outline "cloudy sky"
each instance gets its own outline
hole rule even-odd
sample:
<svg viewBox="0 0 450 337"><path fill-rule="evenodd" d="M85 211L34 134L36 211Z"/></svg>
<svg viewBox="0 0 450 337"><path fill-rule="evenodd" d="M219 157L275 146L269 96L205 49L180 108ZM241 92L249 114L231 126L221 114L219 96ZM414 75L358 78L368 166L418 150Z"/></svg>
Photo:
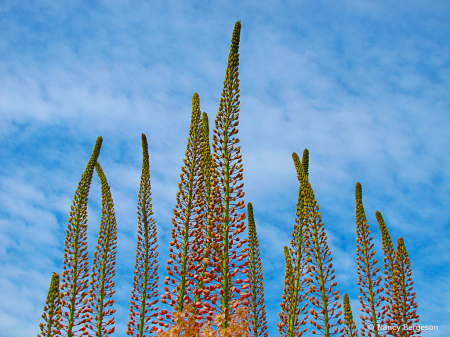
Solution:
<svg viewBox="0 0 450 337"><path fill-rule="evenodd" d="M393 239L403 237L410 256L420 324L438 326L440 331L424 332L423 336L448 336L450 329L449 280L450 148L450 37L450 4L446 1L381 1L359 0L325 1L242 1L210 2L186 1L2 1L0 8L0 240L0 337L37 336L52 273L61 273L66 226L73 194L98 136L104 137L99 159L111 187L118 225L115 308L116 336L125 336L135 259L137 227L136 209L142 159L141 132L148 136L153 202L161 257L160 278L163 278L175 198L186 148L193 92L199 93L201 110L208 113L212 129L220 98L234 22L241 19L240 68L241 110L239 127L243 159L245 201L253 203L263 267L269 336L278 336L277 325L284 279L283 247L290 242L299 185L291 156L294 151L301 156L304 147L310 150L310 180L319 204L337 274L338 290L349 293L355 318L359 316L355 243L355 183L362 183L364 207L375 242L376 258L382 259L380 235L374 212L380 210ZM91 263L100 221L100 183L94 175L89 202L88 250Z"/></svg>

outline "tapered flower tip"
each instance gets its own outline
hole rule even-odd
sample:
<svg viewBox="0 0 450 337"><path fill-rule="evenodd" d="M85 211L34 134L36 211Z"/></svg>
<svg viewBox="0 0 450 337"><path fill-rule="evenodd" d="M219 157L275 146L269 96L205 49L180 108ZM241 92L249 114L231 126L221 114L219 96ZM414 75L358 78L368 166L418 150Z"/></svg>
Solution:
<svg viewBox="0 0 450 337"><path fill-rule="evenodd" d="M55 289L59 288L59 274L58 274L55 272L53 272L51 279L51 288L57 288Z"/></svg>
<svg viewBox="0 0 450 337"><path fill-rule="evenodd" d="M99 155L102 143L103 140L101 136L99 137L98 137L94 146L94 147L90 160L91 162L92 160L96 161Z"/></svg>
<svg viewBox="0 0 450 337"><path fill-rule="evenodd" d="M254 230L255 226L254 222L253 209L252 204L250 202L247 204L248 222L249 226L249 230Z"/></svg>
<svg viewBox="0 0 450 337"><path fill-rule="evenodd" d="M343 297L343 301L345 306L347 302L348 304L349 302L348 294L346 292Z"/></svg>
<svg viewBox="0 0 450 337"><path fill-rule="evenodd" d="M193 104L196 100L198 103L199 99L199 94L195 92L193 95L192 100Z"/></svg>
<svg viewBox="0 0 450 337"><path fill-rule="evenodd" d="M301 163L299 158L296 152L293 152L292 155L292 159L293 157L294 164L297 169L298 173L300 173L299 169L300 170L302 170Z"/></svg>
<svg viewBox="0 0 450 337"><path fill-rule="evenodd" d="M404 242L403 237L402 239L401 237L397 239L397 249L399 250L400 248L404 248Z"/></svg>
<svg viewBox="0 0 450 337"><path fill-rule="evenodd" d="M253 208L251 203L249 201L247 204L247 209L249 214L250 212L253 213Z"/></svg>
<svg viewBox="0 0 450 337"><path fill-rule="evenodd" d="M228 62L228 67L234 67L238 65L238 53L240 38L241 23L240 21L236 21L233 31L231 44Z"/></svg>
<svg viewBox="0 0 450 337"><path fill-rule="evenodd" d="M238 46L239 44L240 37L241 25L241 21L239 20L235 23L233 31L233 37L232 37L234 44L235 42Z"/></svg>
<svg viewBox="0 0 450 337"><path fill-rule="evenodd" d="M358 181L355 186L355 195L360 196L362 196L362 187L360 183Z"/></svg>
<svg viewBox="0 0 450 337"><path fill-rule="evenodd" d="M209 135L209 122L208 117L206 112L203 112L202 114L202 118L203 134L205 138L204 141L208 139Z"/></svg>
<svg viewBox="0 0 450 337"><path fill-rule="evenodd" d="M148 143L147 138L145 134L142 134L141 137L142 142L142 146L144 157L147 157L148 155Z"/></svg>
<svg viewBox="0 0 450 337"><path fill-rule="evenodd" d="M382 213L377 210L375 213L377 221L380 223L380 222L384 222L383 219L382 215L380 214Z"/></svg>
<svg viewBox="0 0 450 337"><path fill-rule="evenodd" d="M103 137L99 136L96 141L96 143L94 147L95 148L100 148L102 144L103 139L101 138Z"/></svg>
<svg viewBox="0 0 450 337"><path fill-rule="evenodd" d="M308 176L309 170L309 151L306 147L303 152L302 163L303 169L305 173L306 176Z"/></svg>

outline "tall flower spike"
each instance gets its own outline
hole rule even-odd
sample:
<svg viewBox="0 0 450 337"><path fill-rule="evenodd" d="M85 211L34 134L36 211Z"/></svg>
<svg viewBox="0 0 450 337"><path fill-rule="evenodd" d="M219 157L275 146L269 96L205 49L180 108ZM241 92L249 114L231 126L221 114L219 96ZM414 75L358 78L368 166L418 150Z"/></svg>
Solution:
<svg viewBox="0 0 450 337"><path fill-rule="evenodd" d="M375 258L375 251L372 250L373 246L372 239L362 203L362 187L358 181L355 186L357 240L356 251L356 255L359 290L362 296L358 296L361 304L361 310L363 314L360 317L362 322L361 335L379 337L378 328L372 328L377 326L384 323L384 313L380 305L383 298L382 294L383 288L379 286L383 278L377 275L380 270L376 265L378 261Z"/></svg>
<svg viewBox="0 0 450 337"><path fill-rule="evenodd" d="M338 290L332 291L338 282L331 282L335 278L331 255L327 243L327 238L317 202L310 184L297 154L294 151L293 158L297 173L302 189L302 196L304 196L304 203L303 220L306 225L304 229L304 242L307 254L307 270L308 276L305 280L309 288L305 293L313 307L309 311L314 319L309 322L318 330L312 330L312 334L321 334L327 337L337 334L342 323L340 316L343 311L336 312L341 306L338 302L339 297ZM345 330L341 327L340 334Z"/></svg>
<svg viewBox="0 0 450 337"><path fill-rule="evenodd" d="M90 314L83 316L87 318L85 325L85 329L90 330L92 335L101 336L107 336L115 331L115 327L111 327L107 330L108 326L115 323L114 316L106 322L107 316L111 315L117 310L113 309L106 309L109 305L111 308L115 301L111 298L115 291L113 290L115 283L111 280L115 275L115 262L117 235L117 228L112 197L110 189L103 171L99 163L95 162L95 167L101 183L102 202L101 223L92 267L90 296L87 310Z"/></svg>
<svg viewBox="0 0 450 337"><path fill-rule="evenodd" d="M250 246L248 259L249 263L249 270L247 275L250 280L250 285L251 301L250 305L251 313L251 320L252 324L249 328L249 333L255 337L263 336L268 337L266 313L264 302L264 294L263 277L260 254L259 251L259 246L253 212L253 208L251 203L247 203L248 216L248 220L249 242Z"/></svg>
<svg viewBox="0 0 450 337"><path fill-rule="evenodd" d="M68 337L72 337L79 332L84 330L84 326L77 331L73 331L77 325L85 323L79 315L86 312L85 304L82 303L84 298L89 292L85 291L88 286L88 269L87 236L86 232L87 228L87 201L95 164L99 155L102 142L102 137L98 137L90 159L78 184L71 209L66 234L63 265L62 280L60 287L61 304L67 311L64 312L62 318L62 330L66 331Z"/></svg>
<svg viewBox="0 0 450 337"><path fill-rule="evenodd" d="M192 100L192 105L191 122L186 154L184 161L185 166L182 166L181 180L177 194L177 202L174 211L174 216L172 219L173 227L171 231L173 241L170 242L169 253L170 258L167 262L168 277L164 282L165 295L161 295L163 303L168 302L177 312L182 312L186 305L192 303L198 286L198 279L193 278L196 274L196 253L193 245L198 245L198 241L194 241L202 234L200 233L204 209L203 204L203 183L201 178L202 172L202 125L199 95L194 92ZM175 300L170 293L168 286L174 286L178 294ZM168 327L168 321L165 326Z"/></svg>
<svg viewBox="0 0 450 337"><path fill-rule="evenodd" d="M61 310L59 294L59 276L57 273L53 273L49 290L46 302L46 306L44 306L44 312L42 317L47 324L41 323L39 324L42 335L38 334L38 337L53 337L60 336L61 324Z"/></svg>
<svg viewBox="0 0 450 337"><path fill-rule="evenodd" d="M202 204L204 207L204 214L201 220L198 239L196 242L198 244L197 255L194 260L203 262L196 266L196 270L199 282L197 291L195 296L194 303L198 303L197 308L201 308L200 313L207 314L206 319L211 322L213 319L214 308L210 306L210 301L215 298L211 291L215 288L207 289L209 283L216 278L216 269L210 267L212 264L210 259L213 239L212 234L211 220L212 214L214 208L211 202L212 198L211 185L211 166L212 162L210 150L209 137L209 124L207 114L203 111L202 120L202 126L203 130L202 141L202 173L199 177L203 184L204 189L201 194L203 199Z"/></svg>
<svg viewBox="0 0 450 337"><path fill-rule="evenodd" d="M291 311L291 303L293 284L294 284L293 279L292 261L291 260L288 247L284 245L285 269L285 274L283 292L282 298L283 300L281 304L282 310L279 315L281 322L277 324L278 329L281 336L289 336L289 315Z"/></svg>
<svg viewBox="0 0 450 337"><path fill-rule="evenodd" d="M308 178L309 174L309 151L306 147L303 152L302 158L302 162L301 162L303 166L303 169L307 178Z"/></svg>
<svg viewBox="0 0 450 337"><path fill-rule="evenodd" d="M238 75L239 57L238 53L241 27L241 22L237 21L234 27L227 68L217 116L213 133L213 159L211 184L212 184L214 212L214 229L216 233L213 244L213 252L219 256L213 257L215 267L221 274L217 279L220 295L219 311L225 313L224 329L228 326L229 316L239 304L246 305L250 304L247 298L251 295L244 290L248 288L248 281L237 278L238 274L245 274L247 270L241 269L248 261L240 263L247 256L245 247L239 254L234 248L240 248L248 239L240 240L239 234L245 230L245 224L241 220L245 219L245 213L237 214L237 209L246 207L243 200L244 193L242 189L243 183L236 185L243 179L242 170L240 147L234 147L240 140L235 136L239 133L236 128L239 123L239 82ZM232 284L242 285L241 290ZM239 243L234 247L235 242Z"/></svg>
<svg viewBox="0 0 450 337"><path fill-rule="evenodd" d="M394 320L399 328L398 335L402 337L413 336L413 335L417 336L422 332L417 324L419 321L419 317L417 313L417 304L415 301L415 297L416 293L412 292L413 288L413 282L411 276L412 272L409 258L402 238L397 238L397 249L395 253L395 272L394 281L397 285L395 294L394 295L396 302L399 306L398 307L399 316L395 317Z"/></svg>
<svg viewBox="0 0 450 337"><path fill-rule="evenodd" d="M358 335L355 323L354 324L351 308L349 301L348 294L344 294L343 298L344 314L344 325L345 323L344 329L345 329L344 333L344 337L357 337Z"/></svg>
<svg viewBox="0 0 450 337"><path fill-rule="evenodd" d="M398 310L399 306L394 295L397 293L397 285L394 281L395 267L395 262L394 258L395 250L387 228L380 212L376 211L375 215L380 228L384 258L383 257L384 264L385 284L384 282L386 296L383 299L387 302L383 308L383 312L387 315L386 324L388 328L388 334L395 335L397 331L395 318L400 315Z"/></svg>
<svg viewBox="0 0 450 337"><path fill-rule="evenodd" d="M130 313L130 319L127 325L127 334L135 337L156 336L157 329L154 325L150 330L148 324L153 316L152 324L159 324L156 319L158 307L154 307L158 300L158 264L157 262L158 252L156 252L157 244L157 230L155 221L152 217L153 214L151 200L151 187L149 161L148 146L146 135L141 134L143 159L137 210L138 218L138 228L135 269L133 279L133 287L131 296Z"/></svg>
<svg viewBox="0 0 450 337"><path fill-rule="evenodd" d="M293 229L291 244L291 249L285 248L285 255L291 262L291 255L293 263L289 267L292 271L292 276L285 278L285 282L283 300L281 304L282 310L279 314L281 321L278 325L278 330L281 335L290 337L295 336L301 336L307 329L300 331L300 326L306 324L307 314L303 319L299 321L299 312L306 313L307 301L301 309L299 309L304 297L305 271L307 262L306 257L305 245L303 244L304 234L304 229L307 225L303 213L305 209L305 199L302 193L302 184L299 188L295 222ZM303 160L302 164L304 172L308 173L309 159L309 152L306 148L303 153Z"/></svg>
<svg viewBox="0 0 450 337"><path fill-rule="evenodd" d="M281 305L282 310L279 314L281 322L277 323L278 330L281 336L286 337L291 336L299 336L304 333L297 330L299 329L298 314L300 313L300 309L296 309L293 302L295 298L294 291L295 293L295 274L292 267L293 264L291 259L289 250L287 246L284 246L285 268L285 278L283 290L282 301ZM292 317L296 318L295 319L295 323L296 324L292 325ZM303 324L303 321L300 323Z"/></svg>

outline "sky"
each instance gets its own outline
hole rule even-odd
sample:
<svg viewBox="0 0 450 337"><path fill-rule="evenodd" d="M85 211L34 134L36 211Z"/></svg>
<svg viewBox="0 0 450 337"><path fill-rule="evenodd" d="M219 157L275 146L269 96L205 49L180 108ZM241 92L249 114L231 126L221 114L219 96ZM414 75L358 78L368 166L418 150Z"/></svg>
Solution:
<svg viewBox="0 0 450 337"><path fill-rule="evenodd" d="M141 134L146 134L149 145L152 203L157 226L160 260L159 279L164 279L171 224L189 130L192 94L199 93L201 110L208 113L211 132L219 105L234 23L240 19L242 24L239 54L240 103L239 134L243 164L245 202L252 202L262 262L269 337L278 335L277 326L284 280L283 246L290 245L299 185L291 154L309 148L310 158L309 178L320 208L336 272L337 289L349 295L355 321L360 327L356 264L355 183L362 183L363 203L374 242L375 258L382 260L381 238L374 212L381 211L393 241L402 236L409 254L421 325L438 326L438 331L423 331L422 336L447 336L450 331L449 279L450 248L450 95L450 3L446 1L372 1L368 0L316 1L75 1L3 1L0 6L0 240L0 337L37 336L53 271L62 274L64 239L74 193L98 136L104 137L99 159L111 189L117 220L117 245L115 286L116 336L124 337L128 318L137 238L137 202L142 161ZM101 211L100 182L94 174L88 205L88 247L90 267L98 234Z"/></svg>

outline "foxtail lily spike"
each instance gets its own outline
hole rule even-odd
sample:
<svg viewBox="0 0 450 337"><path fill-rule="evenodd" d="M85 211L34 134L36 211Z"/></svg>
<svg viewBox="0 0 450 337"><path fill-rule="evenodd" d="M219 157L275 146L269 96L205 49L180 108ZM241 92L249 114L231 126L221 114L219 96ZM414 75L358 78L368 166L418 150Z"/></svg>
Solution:
<svg viewBox="0 0 450 337"><path fill-rule="evenodd" d="M303 213L305 210L305 199L302 195L302 184L299 188L295 222L293 229L291 244L291 249L285 248L285 261L293 264L286 267L293 271L285 278L285 282L283 300L281 304L282 310L279 314L281 322L277 324L280 335L288 337L300 336L308 329L300 330L301 325L306 325L307 314L303 319L299 318L300 313L306 314L307 301L301 309L300 307L304 297L304 291L306 264L307 264L305 246L303 242L304 238L304 230L307 225ZM306 177L308 176L309 158L309 152L306 148L303 153L302 164ZM287 274L289 269L286 269Z"/></svg>
<svg viewBox="0 0 450 337"><path fill-rule="evenodd" d="M316 200L307 176L297 154L294 151L293 158L297 173L302 189L302 196L304 196L304 205L303 220L306 225L304 229L304 241L307 254L307 270L308 276L305 280L309 289L305 292L305 296L308 296L310 303L315 309L311 308L309 312L314 317L309 322L318 330L312 330L312 334L322 334L327 337L337 334L342 323L340 316L342 311L336 312L341 306L338 302L339 297L338 290L333 291L333 287L337 286L337 282L332 282L335 277L334 272L331 255L327 243L327 238L319 210L319 206ZM342 326L339 333L343 332Z"/></svg>
<svg viewBox="0 0 450 337"><path fill-rule="evenodd" d="M383 308L383 311L387 317L386 322L390 334L395 334L396 326L395 318L400 316L398 310L399 306L394 295L397 293L397 285L394 281L395 267L395 259L394 261L395 250L387 228L380 212L376 211L375 215L380 228L384 258L383 257L385 280L384 287L386 296L383 299L387 302Z"/></svg>
<svg viewBox="0 0 450 337"><path fill-rule="evenodd" d="M186 154L186 158L182 167L181 180L179 184L179 190L176 197L177 201L174 211L174 216L172 219L173 226L171 233L173 240L170 242L169 253L170 260L167 260L168 279L164 280L164 285L165 294L161 296L165 303L167 302L178 312L182 312L185 306L192 303L198 286L198 278L193 278L196 274L196 253L193 247L195 245L194 238L200 235L199 230L201 227L202 218L204 210L203 203L203 182L201 178L202 172L202 159L201 161L203 143L202 138L203 129L201 116L199 94L193 93L192 104L191 122ZM175 299L171 296L168 286L175 287L179 294ZM167 328L169 324L167 320L164 326Z"/></svg>
<svg viewBox="0 0 450 337"><path fill-rule="evenodd" d="M159 324L156 318L158 307L154 307L158 302L158 263L157 259L158 255L156 251L157 246L157 230L155 221L152 217L153 213L152 206L148 145L146 135L141 134L143 159L137 210L138 218L138 229L135 268L133 278L133 287L131 296L130 311L130 320L128 321L126 333L134 337L156 336L157 330L156 326L148 327L150 320L153 325Z"/></svg>
<svg viewBox="0 0 450 337"><path fill-rule="evenodd" d="M384 324L384 312L381 312L382 291L384 290L380 285L382 277L377 275L381 269L376 266L378 261L375 258L375 251L372 249L374 245L372 242L371 232L365 214L362 201L362 186L358 181L355 186L356 216L356 230L357 236L356 255L358 279L357 283L362 296L359 296L362 314L360 317L362 322L361 335L369 337L373 335L379 337L378 329L372 327L377 327Z"/></svg>
<svg viewBox="0 0 450 337"><path fill-rule="evenodd" d="M285 278L282 298L283 302L279 305L282 307L282 311L279 315L281 320L281 322L277 324L280 336L288 336L291 330L289 326L289 320L292 304L291 298L293 297L292 293L294 281L294 273L292 267L292 262L290 256L288 247L284 245L285 270Z"/></svg>
<svg viewBox="0 0 450 337"><path fill-rule="evenodd" d="M212 236L211 220L213 207L211 204L211 166L212 162L210 150L209 137L209 123L207 114L203 111L202 120L203 136L202 153L202 173L200 177L203 184L204 189L201 194L203 199L204 215L198 229L199 234L195 241L197 248L193 250L198 252L194 260L203 262L197 264L196 269L198 277L198 288L196 292L194 302L200 314L207 314L206 319L212 322L215 308L210 305L211 300L217 301L217 294L213 294L215 287L213 286L209 287L208 284L217 277L217 273L216 268L211 268L212 264L211 262Z"/></svg>
<svg viewBox="0 0 450 337"><path fill-rule="evenodd" d="M77 331L73 331L78 325L83 324L81 314L85 313L86 305L82 303L84 298L88 293L86 289L88 286L88 275L87 230L87 204L89 191L93 175L95 164L99 155L102 142L102 137L98 137L90 159L78 184L71 209L66 234L63 265L62 280L60 287L61 304L63 309L69 310L62 313L62 330L65 331L67 337L72 337L82 332L84 327L82 327Z"/></svg>
<svg viewBox="0 0 450 337"><path fill-rule="evenodd" d="M409 257L405 247L403 238L397 238L397 249L394 254L395 266L394 282L397 284L396 291L394 294L395 302L398 303L398 316L394 318L394 320L399 328L397 334L401 337L413 336L414 335L418 336L421 332L420 328L415 328L415 327L419 321L419 317L417 313L417 304L415 301L415 297L416 293L412 292L413 288L413 282L411 277L412 273Z"/></svg>
<svg viewBox="0 0 450 337"><path fill-rule="evenodd" d="M115 261L117 237L117 228L112 197L110 189L103 171L99 163L95 162L95 167L101 183L102 204L101 223L92 267L90 296L88 300L88 307L86 311L90 313L85 324L85 329L92 332L88 336L107 337L115 331L114 325L108 329L108 326L115 323L114 317L106 321L107 317L117 311L111 308L106 310L107 306L112 307L115 301L111 298L115 291L113 290L115 283L112 279L115 275Z"/></svg>
<svg viewBox="0 0 450 337"><path fill-rule="evenodd" d="M244 193L242 189L244 183L238 184L243 178L240 150L239 146L235 148L235 144L239 143L238 133L239 101L239 82L238 75L239 57L238 53L241 27L241 22L237 21L234 27L227 68L217 116L215 122L212 147L213 151L212 160L213 158L211 185L213 193L215 239L213 243L213 251L220 256L215 256L216 268L221 274L217 279L220 291L220 304L218 310L225 314L224 329L228 326L229 316L239 304L247 306L250 302L246 299L251 295L245 290L249 287L247 280L238 279L240 273L245 277L246 269L241 269L249 262L238 263L247 257L246 247L239 253L234 249L241 247L248 239L240 240L239 234L245 231L245 224L241 220L245 219L245 213L237 214L237 209L246 207L243 200ZM237 285L242 285L241 289L233 285L233 281Z"/></svg>
<svg viewBox="0 0 450 337"><path fill-rule="evenodd" d="M42 317L46 323L41 323L39 324L41 332L37 337L55 337L60 336L61 324L61 309L59 293L59 276L57 273L53 273L51 280L51 284L49 290L46 302L46 306L44 306L44 312Z"/></svg>
<svg viewBox="0 0 450 337"><path fill-rule="evenodd" d="M212 161L210 152L209 137L209 124L207 114L203 113L201 122L202 134L201 155L197 158L200 162L200 172L198 178L198 187L196 196L198 211L201 215L197 216L192 231L192 235L191 250L192 254L191 259L192 263L188 274L193 294L195 294L191 313L197 320L196 326L193 331L200 330L204 323L203 317L206 313L206 320L211 322L216 308L209 303L217 300L218 294L214 292L216 286L211 282L218 277L218 268L213 266L210 259L214 240L212 236L213 230L211 225L214 206L212 202L214 191L211 190L211 169ZM219 256L216 251L214 256ZM215 245L216 250L219 247Z"/></svg>
<svg viewBox="0 0 450 337"><path fill-rule="evenodd" d="M265 312L264 296L263 275L259 250L259 246L253 212L253 208L251 203L247 204L249 240L249 254L248 258L249 264L249 271L247 275L250 281L250 285L251 301L250 306L251 314L250 321L252 324L249 328L250 335L256 337L262 336L266 337L268 336L267 327L266 310Z"/></svg>
<svg viewBox="0 0 450 337"><path fill-rule="evenodd" d="M344 316L344 337L357 337L358 335L355 323L354 324L351 308L349 301L348 294L344 294L343 298Z"/></svg>

